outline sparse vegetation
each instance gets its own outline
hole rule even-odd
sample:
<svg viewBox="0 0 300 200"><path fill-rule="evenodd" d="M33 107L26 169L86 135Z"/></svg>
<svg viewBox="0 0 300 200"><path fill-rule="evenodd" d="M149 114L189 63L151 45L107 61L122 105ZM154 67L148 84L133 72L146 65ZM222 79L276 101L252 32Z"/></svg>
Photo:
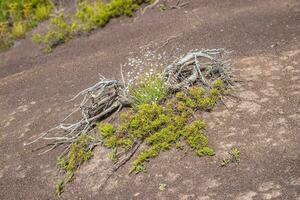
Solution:
<svg viewBox="0 0 300 200"><path fill-rule="evenodd" d="M52 4L50 0L1 0L0 3L0 51L9 48L13 44L16 39L24 38L26 32L37 25L37 23L46 19L47 19L52 11Z"/></svg>
<svg viewBox="0 0 300 200"><path fill-rule="evenodd" d="M44 35L37 34L33 36L32 40L37 43L45 45L45 49L48 53L54 48L60 44L66 42L70 39L82 33L89 32L97 28L105 26L109 21L110 19L122 16L132 16L134 12L139 8L142 3L151 3L151 0L112 0L109 2L105 2L102 0L90 1L92 0L84 0L78 2L77 6L77 10L75 15L66 17L64 13L60 13L60 14L51 20L51 25L48 32Z"/></svg>

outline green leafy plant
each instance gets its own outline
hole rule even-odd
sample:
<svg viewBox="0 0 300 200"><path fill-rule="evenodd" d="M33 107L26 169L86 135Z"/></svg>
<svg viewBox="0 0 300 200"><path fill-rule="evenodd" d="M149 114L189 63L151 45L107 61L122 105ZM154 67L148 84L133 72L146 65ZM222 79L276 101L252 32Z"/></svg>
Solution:
<svg viewBox="0 0 300 200"><path fill-rule="evenodd" d="M231 163L239 163L240 161L240 151L236 148L232 148L229 153L229 158L223 158L221 162L221 167L224 167Z"/></svg>
<svg viewBox="0 0 300 200"><path fill-rule="evenodd" d="M240 152L237 148L233 148L230 152L232 162L236 162L236 163L240 162Z"/></svg>

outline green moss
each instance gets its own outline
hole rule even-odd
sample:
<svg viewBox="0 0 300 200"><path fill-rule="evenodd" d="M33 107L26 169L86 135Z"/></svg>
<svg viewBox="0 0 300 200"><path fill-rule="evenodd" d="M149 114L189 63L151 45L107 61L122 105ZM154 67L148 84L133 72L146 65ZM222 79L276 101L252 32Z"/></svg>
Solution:
<svg viewBox="0 0 300 200"><path fill-rule="evenodd" d="M194 99L198 102L202 99L205 94L205 90L203 88L195 86L191 86L193 87L188 88L188 94Z"/></svg>
<svg viewBox="0 0 300 200"><path fill-rule="evenodd" d="M111 137L114 134L115 130L113 126L114 125L112 125L108 123L101 123L98 125L99 133L105 138Z"/></svg>
<svg viewBox="0 0 300 200"><path fill-rule="evenodd" d="M212 85L212 88L218 89L220 91L224 91L225 90L225 86L224 82L220 79L218 79L214 81Z"/></svg>
<svg viewBox="0 0 300 200"><path fill-rule="evenodd" d="M198 150L197 151L197 155L200 156L214 156L215 154L214 150L208 147L204 147Z"/></svg>
<svg viewBox="0 0 300 200"><path fill-rule="evenodd" d="M221 95L224 91L223 87L218 87L214 88L214 87L207 92L202 88L197 86L193 86L188 89L187 93L181 92L176 93L176 96L175 96L178 101L177 106L178 106L178 110L183 110L188 108L191 109L201 109L207 111L208 111L212 110L218 101Z"/></svg>
<svg viewBox="0 0 300 200"><path fill-rule="evenodd" d="M158 82L156 77L150 77L148 81L139 86L135 89L138 93L148 97L142 100L135 98L135 107L128 110L120 115L119 125L115 126L109 123L101 122L97 124L98 133L96 137L101 138L101 142L103 146L111 150L108 156L113 162L118 162L119 155L125 154L133 148L138 142L144 142L144 147L137 155L134 159L129 172L132 173L146 172L146 164L152 159L160 155L161 152L169 150L174 147L182 150L186 153L190 150L200 157L205 156L212 156L216 154L213 149L209 147L208 137L204 133L206 124L202 120L196 119L195 115L197 111L205 111L214 107L224 90L221 83L207 91L200 87L196 86L189 88L185 91L178 92L172 96L155 92L151 87L158 86L165 87L161 78ZM55 186L56 193L60 195L65 184L73 180L76 169L93 156L90 146L92 138L84 134L79 137L76 142L72 143L69 151L67 155L58 159L57 164L65 173L64 181L58 181ZM239 162L239 151L233 148L230 154L232 157L232 162ZM60 27L65 25L57 23ZM224 165L226 165L227 160L224 160Z"/></svg>
<svg viewBox="0 0 300 200"><path fill-rule="evenodd" d="M214 98L206 97L202 99L199 103L201 109L208 111L212 110L216 104L216 100Z"/></svg>

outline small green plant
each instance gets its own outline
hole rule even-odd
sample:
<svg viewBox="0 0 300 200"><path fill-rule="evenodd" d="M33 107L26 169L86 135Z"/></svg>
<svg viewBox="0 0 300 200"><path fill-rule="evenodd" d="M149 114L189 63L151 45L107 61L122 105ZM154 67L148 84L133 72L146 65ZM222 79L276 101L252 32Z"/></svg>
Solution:
<svg viewBox="0 0 300 200"><path fill-rule="evenodd" d="M225 167L226 166L230 163L230 159L226 158L223 158L221 163L221 167Z"/></svg>
<svg viewBox="0 0 300 200"><path fill-rule="evenodd" d="M12 28L12 36L17 39L22 38L26 37L25 36L26 30L26 26L25 24L21 22L18 22L14 24Z"/></svg>
<svg viewBox="0 0 300 200"><path fill-rule="evenodd" d="M214 156L215 154L214 150L208 147L203 147L203 148L197 151L197 155L200 156Z"/></svg>
<svg viewBox="0 0 300 200"><path fill-rule="evenodd" d="M38 5L35 10L34 14L34 18L39 22L43 21L49 18L50 15L52 11L52 6L48 4L45 5L41 4L43 5Z"/></svg>
<svg viewBox="0 0 300 200"><path fill-rule="evenodd" d="M224 167L231 163L239 163L240 161L240 151L236 148L232 148L229 153L229 156L231 157L227 158L223 158L221 162L221 167Z"/></svg>
<svg viewBox="0 0 300 200"><path fill-rule="evenodd" d="M166 5L162 4L159 4L159 9L160 11L164 11L167 10L167 9Z"/></svg>
<svg viewBox="0 0 300 200"><path fill-rule="evenodd" d="M93 155L92 151L88 149L88 145L91 138L90 138L86 135L81 135L77 140L76 142L70 145L70 149L68 154L66 157L58 158L58 160L57 165L62 169L67 172L73 173L78 167L86 161L90 159Z"/></svg>
<svg viewBox="0 0 300 200"><path fill-rule="evenodd" d="M55 192L57 196L61 196L61 195L63 191L64 185L64 181L59 179L59 180L56 181L55 186Z"/></svg>
<svg viewBox="0 0 300 200"><path fill-rule="evenodd" d="M230 152L231 157L232 159L231 158L232 162L234 162L239 163L240 161L240 152L237 148L233 148Z"/></svg>

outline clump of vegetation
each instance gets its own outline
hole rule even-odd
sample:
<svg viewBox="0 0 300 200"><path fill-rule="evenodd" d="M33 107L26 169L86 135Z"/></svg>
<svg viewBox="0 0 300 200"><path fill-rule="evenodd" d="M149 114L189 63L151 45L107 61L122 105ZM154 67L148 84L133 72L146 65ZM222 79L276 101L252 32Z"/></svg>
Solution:
<svg viewBox="0 0 300 200"><path fill-rule="evenodd" d="M236 148L232 148L229 153L229 158L223 158L221 162L221 167L224 167L231 163L239 163L240 161L240 151Z"/></svg>
<svg viewBox="0 0 300 200"><path fill-rule="evenodd" d="M232 162L239 163L240 161L240 152L237 148L233 148L230 152Z"/></svg>
<svg viewBox="0 0 300 200"><path fill-rule="evenodd" d="M132 105L136 108L140 105L148 103L160 102L165 99L168 95L168 90L164 80L160 75L153 75L149 77L144 77L144 80L140 82L140 84L129 89L132 96L134 100L134 105Z"/></svg>
<svg viewBox="0 0 300 200"><path fill-rule="evenodd" d="M98 129L103 141L105 147L112 149L115 159L119 151L126 152L132 148L138 141L144 141L147 146L147 148L140 152L133 162L130 172L138 173L146 170L145 165L150 159L158 156L163 151L169 150L173 146L182 148L182 144L188 146L199 156L212 156L216 153L208 145L208 137L204 134L205 124L202 120L192 120L190 116L193 116L196 111L201 110L211 110L220 97L223 86L218 87L214 86L208 92L197 86L190 87L185 91L177 92L173 98L167 100L165 95L160 99L152 99L153 95L153 90L144 89L148 87L141 86L136 89L134 94L143 94L142 100L148 99L148 94L151 101L139 101L136 108L122 114L119 126L115 127L111 124L102 122L98 124ZM151 81L159 82L161 81L157 79L151 79ZM157 83L153 85L161 85ZM160 101L164 99L166 101Z"/></svg>
<svg viewBox="0 0 300 200"><path fill-rule="evenodd" d="M48 19L51 13L53 8L51 4L47 4L43 5L37 5L35 10L34 13L34 19L38 22L44 21L44 20Z"/></svg>
<svg viewBox="0 0 300 200"><path fill-rule="evenodd" d="M58 165L59 169L63 170L65 174L64 180L58 180L55 185L55 190L58 195L62 193L64 185L72 180L74 174L78 167L88 160L93 156L93 153L89 145L92 139L91 137L83 134L76 141L70 145L70 148L68 154L64 156L58 158L57 163L57 167Z"/></svg>
<svg viewBox="0 0 300 200"><path fill-rule="evenodd" d="M25 36L26 29L26 25L21 22L16 22L18 23L14 23L14 24L11 31L12 35L15 39L24 38Z"/></svg>
<svg viewBox="0 0 300 200"><path fill-rule="evenodd" d="M110 19L121 16L132 16L134 12L139 8L142 3L151 3L151 0L112 0L106 4L103 0L90 1L92 0L83 0L78 3L77 10L74 16L66 17L62 12L56 17L51 20L51 26L47 34L43 35L38 34L33 36L33 41L37 43L45 45L45 50L49 52L58 45L67 41L75 36L85 32L89 32L99 27L103 27L108 23Z"/></svg>
<svg viewBox="0 0 300 200"><path fill-rule="evenodd" d="M75 170L92 156L92 148L101 144L105 147L111 149L109 157L115 162L104 182L103 186L114 172L131 159L143 142L143 148L134 159L130 172L138 173L146 170L146 163L163 152L175 147L186 153L190 150L199 156L213 156L215 151L208 146L208 137L204 134L205 124L201 119L196 119L196 111L211 111L231 85L230 66L221 59L227 51L223 49L208 49L199 51L192 51L188 53L178 61L167 66L162 73L158 73L143 80L133 88L118 80L102 78L99 82L75 95L71 101L81 96L82 100L77 111L82 115L80 120L70 123L63 122L59 125L47 131L37 138L25 145L32 144L40 140L51 140L50 147L44 153L52 150L58 146L65 145L64 156L58 159L58 164L65 173L64 183L58 182L56 189L61 192L64 184L72 179ZM127 112L121 112L118 126L102 121L120 112L123 107L129 107ZM93 135L92 137L101 139L89 141L96 124L100 134ZM68 26L63 21L65 16L61 15L62 20L55 22L60 26ZM237 151L233 151L232 155L236 155L234 160L239 160ZM199 65L198 58L204 59L205 64ZM74 30L79 25L74 23ZM64 121L72 115L76 112L70 114Z"/></svg>
<svg viewBox="0 0 300 200"><path fill-rule="evenodd" d="M0 3L0 51L9 48L13 44L16 39L24 38L27 31L36 26L38 22L42 21L48 18L53 8L52 4L50 0L1 0Z"/></svg>

